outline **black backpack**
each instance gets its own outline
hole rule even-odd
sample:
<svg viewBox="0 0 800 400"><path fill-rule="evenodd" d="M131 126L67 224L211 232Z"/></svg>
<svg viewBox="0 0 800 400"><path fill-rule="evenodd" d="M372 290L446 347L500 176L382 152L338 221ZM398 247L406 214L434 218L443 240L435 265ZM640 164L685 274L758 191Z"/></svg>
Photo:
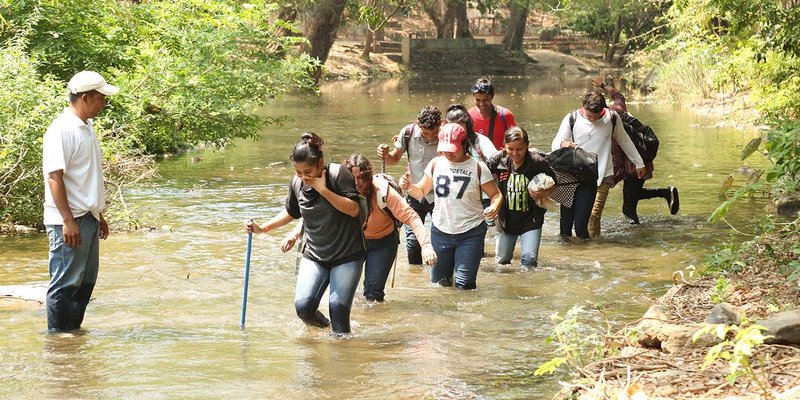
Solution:
<svg viewBox="0 0 800 400"><path fill-rule="evenodd" d="M659 146L659 141L654 132L649 126L645 125L636 118L627 113L621 113L621 117L623 122L623 126L626 132L635 146L644 163L652 162L656 157Z"/></svg>

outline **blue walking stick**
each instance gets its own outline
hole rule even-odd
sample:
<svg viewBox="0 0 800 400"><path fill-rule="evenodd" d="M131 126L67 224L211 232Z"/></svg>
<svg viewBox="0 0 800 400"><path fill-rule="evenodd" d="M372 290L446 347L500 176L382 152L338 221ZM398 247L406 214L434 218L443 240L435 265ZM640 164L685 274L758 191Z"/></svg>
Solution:
<svg viewBox="0 0 800 400"><path fill-rule="evenodd" d="M244 330L245 323L247 302L248 288L249 281L250 263L251 254L252 238L252 232L248 232L248 236L245 268L244 283L241 318L240 328ZM253 223L252 219L247 222Z"/></svg>

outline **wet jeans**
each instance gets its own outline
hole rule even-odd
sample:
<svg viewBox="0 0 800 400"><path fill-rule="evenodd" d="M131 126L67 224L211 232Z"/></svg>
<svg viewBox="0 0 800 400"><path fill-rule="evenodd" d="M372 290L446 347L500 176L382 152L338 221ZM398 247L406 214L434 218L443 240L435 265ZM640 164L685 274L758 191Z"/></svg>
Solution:
<svg viewBox="0 0 800 400"><path fill-rule="evenodd" d="M406 245L408 264L422 264L423 262L421 252L421 247L417 239L410 226L404 225L406 236ZM411 197L407 196L407 201L413 210L417 213L424 225L427 215L432 214L434 207L434 203L428 203L427 201L421 202Z"/></svg>
<svg viewBox="0 0 800 400"><path fill-rule="evenodd" d="M64 244L63 225L46 225L49 242L49 269L50 281L46 297L46 305L48 329L53 332L74 330L80 328L97 279L99 264L99 221L90 213L74 219L79 228L81 244L77 249Z"/></svg>
<svg viewBox="0 0 800 400"><path fill-rule="evenodd" d="M399 235L397 230L384 237L385 238L365 240L367 255L364 270L364 295L367 300L380 301L384 301L385 293L384 291L387 279L397 255L399 240Z"/></svg>
<svg viewBox="0 0 800 400"><path fill-rule="evenodd" d="M355 292L360 278L363 265L363 259L344 263L327 268L305 257L301 259L298 271L295 296L295 308L297 314L306 324L325 328L328 324L328 320L318 310L321 299L326 289L330 283L329 303L330 323L334 333L350 333L350 313Z"/></svg>
<svg viewBox="0 0 800 400"><path fill-rule="evenodd" d="M498 233L496 244L496 261L500 264L509 264L512 259L517 239L519 238L521 245L521 265L527 267L534 267L538 265L538 254L541 240L542 228L528 231L520 235L516 235L504 233Z"/></svg>
<svg viewBox="0 0 800 400"><path fill-rule="evenodd" d="M488 228L484 222L476 227L466 232L458 234L449 234L439 231L435 226L431 226L431 243L438 257L437 261L431 270L431 282L446 286L452 285L455 272L455 286L459 289L475 289L478 269L483 250L485 236Z"/></svg>
<svg viewBox="0 0 800 400"><path fill-rule="evenodd" d="M574 197L573 206L569 208L562 205L560 212L560 235L570 237L572 234L573 223L575 230L575 235L580 238L589 239L589 233L588 226L597 191L597 186L595 181L589 182L582 182L577 186Z"/></svg>

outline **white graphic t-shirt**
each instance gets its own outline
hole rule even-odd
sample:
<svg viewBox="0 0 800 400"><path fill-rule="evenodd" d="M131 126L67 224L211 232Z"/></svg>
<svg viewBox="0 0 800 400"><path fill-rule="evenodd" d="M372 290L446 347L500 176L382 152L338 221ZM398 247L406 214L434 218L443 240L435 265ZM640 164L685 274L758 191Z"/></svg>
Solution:
<svg viewBox="0 0 800 400"><path fill-rule="evenodd" d="M433 185L432 190L435 197L435 204L432 221L434 226L441 231L448 234L458 234L466 232L478 226L484 221L483 208L481 201L481 185L493 179L491 173L483 162L478 161L471 157L462 162L452 163L444 156L440 156L433 159L425 169L425 174L431 177ZM478 180L478 168L481 169L479 184Z"/></svg>

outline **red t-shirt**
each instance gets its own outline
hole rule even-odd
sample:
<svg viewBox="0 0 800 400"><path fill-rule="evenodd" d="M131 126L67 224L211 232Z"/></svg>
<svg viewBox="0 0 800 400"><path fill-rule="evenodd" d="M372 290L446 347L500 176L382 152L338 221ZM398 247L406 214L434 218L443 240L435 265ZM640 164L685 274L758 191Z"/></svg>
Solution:
<svg viewBox="0 0 800 400"><path fill-rule="evenodd" d="M509 110L499 105L494 105L496 112L494 127L492 133L489 132L490 118L484 118L476 106L471 108L468 112L472 120L475 133L482 134L490 138L497 149L500 150L504 147L504 134L507 129L516 125L513 113Z"/></svg>

